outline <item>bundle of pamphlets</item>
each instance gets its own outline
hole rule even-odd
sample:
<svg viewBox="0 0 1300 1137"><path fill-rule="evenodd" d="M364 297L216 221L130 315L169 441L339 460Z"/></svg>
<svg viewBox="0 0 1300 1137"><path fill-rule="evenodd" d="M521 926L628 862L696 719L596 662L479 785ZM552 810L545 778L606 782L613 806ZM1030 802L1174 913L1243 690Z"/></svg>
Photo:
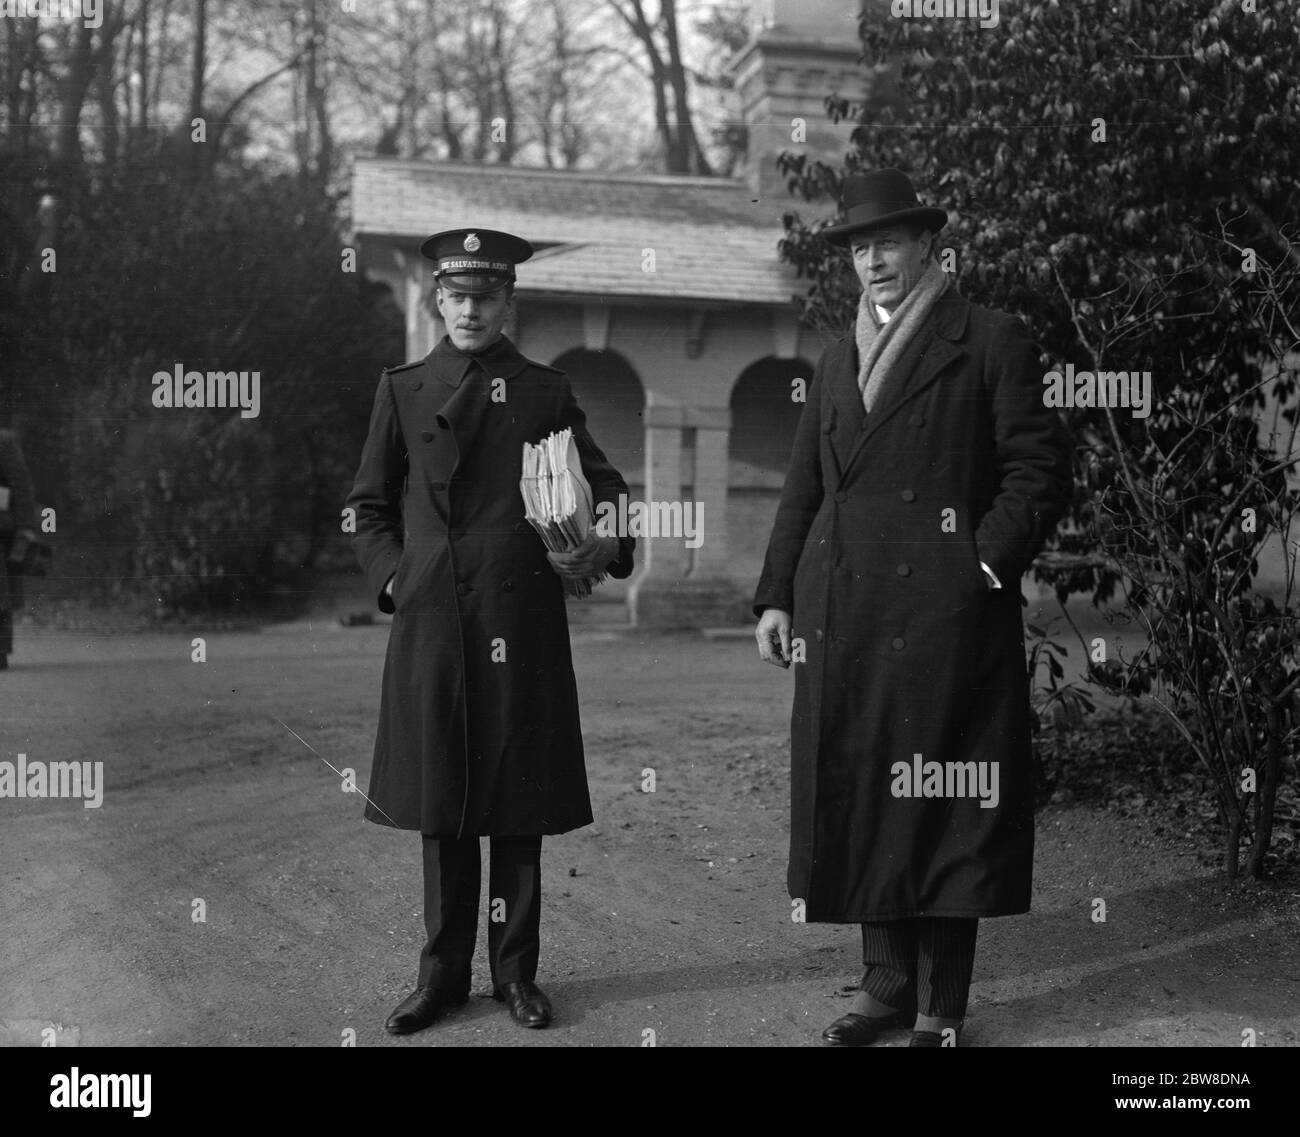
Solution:
<svg viewBox="0 0 1300 1137"><path fill-rule="evenodd" d="M567 552L581 546L591 532L594 514L591 490L582 470L579 454L569 428L551 434L536 444L524 443L520 486L527 518L551 552ZM603 572L590 577L562 579L567 595L582 598L590 596L593 587L606 579Z"/></svg>

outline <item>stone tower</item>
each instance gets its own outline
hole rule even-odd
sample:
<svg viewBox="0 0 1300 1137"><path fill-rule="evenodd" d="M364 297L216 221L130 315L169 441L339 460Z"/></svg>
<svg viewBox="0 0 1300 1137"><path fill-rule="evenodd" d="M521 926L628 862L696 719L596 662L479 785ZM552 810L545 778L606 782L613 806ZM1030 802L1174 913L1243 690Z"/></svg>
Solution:
<svg viewBox="0 0 1300 1137"><path fill-rule="evenodd" d="M834 124L826 114L824 99L834 93L859 102L870 96L873 80L859 58L858 20L862 0L760 0L755 6L750 40L731 62L731 70L750 138L746 170L755 197L785 206L792 200L775 163L782 150L806 153L836 164L849 146L853 122Z"/></svg>

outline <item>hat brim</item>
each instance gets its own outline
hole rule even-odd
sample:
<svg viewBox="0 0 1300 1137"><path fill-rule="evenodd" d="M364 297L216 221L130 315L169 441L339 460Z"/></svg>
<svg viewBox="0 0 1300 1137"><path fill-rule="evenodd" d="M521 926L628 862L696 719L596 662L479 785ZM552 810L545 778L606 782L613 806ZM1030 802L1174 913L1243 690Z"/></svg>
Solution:
<svg viewBox="0 0 1300 1137"><path fill-rule="evenodd" d="M847 246L853 235L869 230L914 222L919 222L932 232L939 232L949 223L946 211L933 207L920 206L882 215L868 220L837 225L821 230L820 235L830 243L839 246Z"/></svg>
<svg viewBox="0 0 1300 1137"><path fill-rule="evenodd" d="M496 292L515 281L515 276L508 276L477 274L461 274L449 273L441 275L435 274L435 280L437 284L453 291L469 295L486 295Z"/></svg>

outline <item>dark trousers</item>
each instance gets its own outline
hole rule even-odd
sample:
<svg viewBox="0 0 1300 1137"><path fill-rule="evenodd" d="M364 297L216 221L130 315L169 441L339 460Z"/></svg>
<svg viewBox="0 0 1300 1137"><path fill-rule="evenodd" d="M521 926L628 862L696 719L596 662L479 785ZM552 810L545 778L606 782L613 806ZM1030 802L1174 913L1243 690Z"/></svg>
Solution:
<svg viewBox="0 0 1300 1137"><path fill-rule="evenodd" d="M424 909L427 941L420 955L419 983L464 993L469 990L471 964L477 936L481 877L480 838L448 839L423 836ZM490 837L488 954L494 987L511 982L535 979L538 964L541 899L541 836L503 837Z"/></svg>
<svg viewBox="0 0 1300 1137"><path fill-rule="evenodd" d="M973 967L978 922L976 918L924 917L862 924L864 974L860 988L889 1006L933 1017L961 1019L965 1016Z"/></svg>

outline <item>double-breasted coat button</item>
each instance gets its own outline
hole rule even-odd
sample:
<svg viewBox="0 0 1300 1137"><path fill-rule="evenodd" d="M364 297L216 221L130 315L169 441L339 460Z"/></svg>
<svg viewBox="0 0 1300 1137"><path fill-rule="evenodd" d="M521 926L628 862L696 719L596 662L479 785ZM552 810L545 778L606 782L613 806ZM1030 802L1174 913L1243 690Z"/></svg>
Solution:
<svg viewBox="0 0 1300 1137"><path fill-rule="evenodd" d="M897 565L896 569L896 573L901 577L909 576L911 572L911 566L905 563Z"/></svg>
<svg viewBox="0 0 1300 1137"><path fill-rule="evenodd" d="M425 430L421 434L421 439L425 442L432 442L434 438L433 432Z"/></svg>
<svg viewBox="0 0 1300 1137"><path fill-rule="evenodd" d="M523 534L528 528L527 523L521 522L513 524L512 531L516 534Z"/></svg>
<svg viewBox="0 0 1300 1137"><path fill-rule="evenodd" d="M409 387L410 391L418 391L422 386L422 380L418 379L415 379L410 382Z"/></svg>
<svg viewBox="0 0 1300 1137"><path fill-rule="evenodd" d="M458 595L465 596L470 590L470 586L463 582L457 584L456 589Z"/></svg>
<svg viewBox="0 0 1300 1137"><path fill-rule="evenodd" d="M911 489L904 489L901 493L901 497L904 502L914 502L917 496L915 491Z"/></svg>
<svg viewBox="0 0 1300 1137"><path fill-rule="evenodd" d="M816 642L820 643L824 641L824 633L820 628L815 631L815 638Z"/></svg>
<svg viewBox="0 0 1300 1137"><path fill-rule="evenodd" d="M909 419L909 425L916 427L920 427L924 425L925 421L924 416L919 414L914 414Z"/></svg>
<svg viewBox="0 0 1300 1137"><path fill-rule="evenodd" d="M896 651L900 651L904 649L905 645L905 640L901 637L894 637L891 642L892 648Z"/></svg>
<svg viewBox="0 0 1300 1137"><path fill-rule="evenodd" d="M501 590L505 592L509 592L513 591L513 581L504 581L501 585Z"/></svg>

